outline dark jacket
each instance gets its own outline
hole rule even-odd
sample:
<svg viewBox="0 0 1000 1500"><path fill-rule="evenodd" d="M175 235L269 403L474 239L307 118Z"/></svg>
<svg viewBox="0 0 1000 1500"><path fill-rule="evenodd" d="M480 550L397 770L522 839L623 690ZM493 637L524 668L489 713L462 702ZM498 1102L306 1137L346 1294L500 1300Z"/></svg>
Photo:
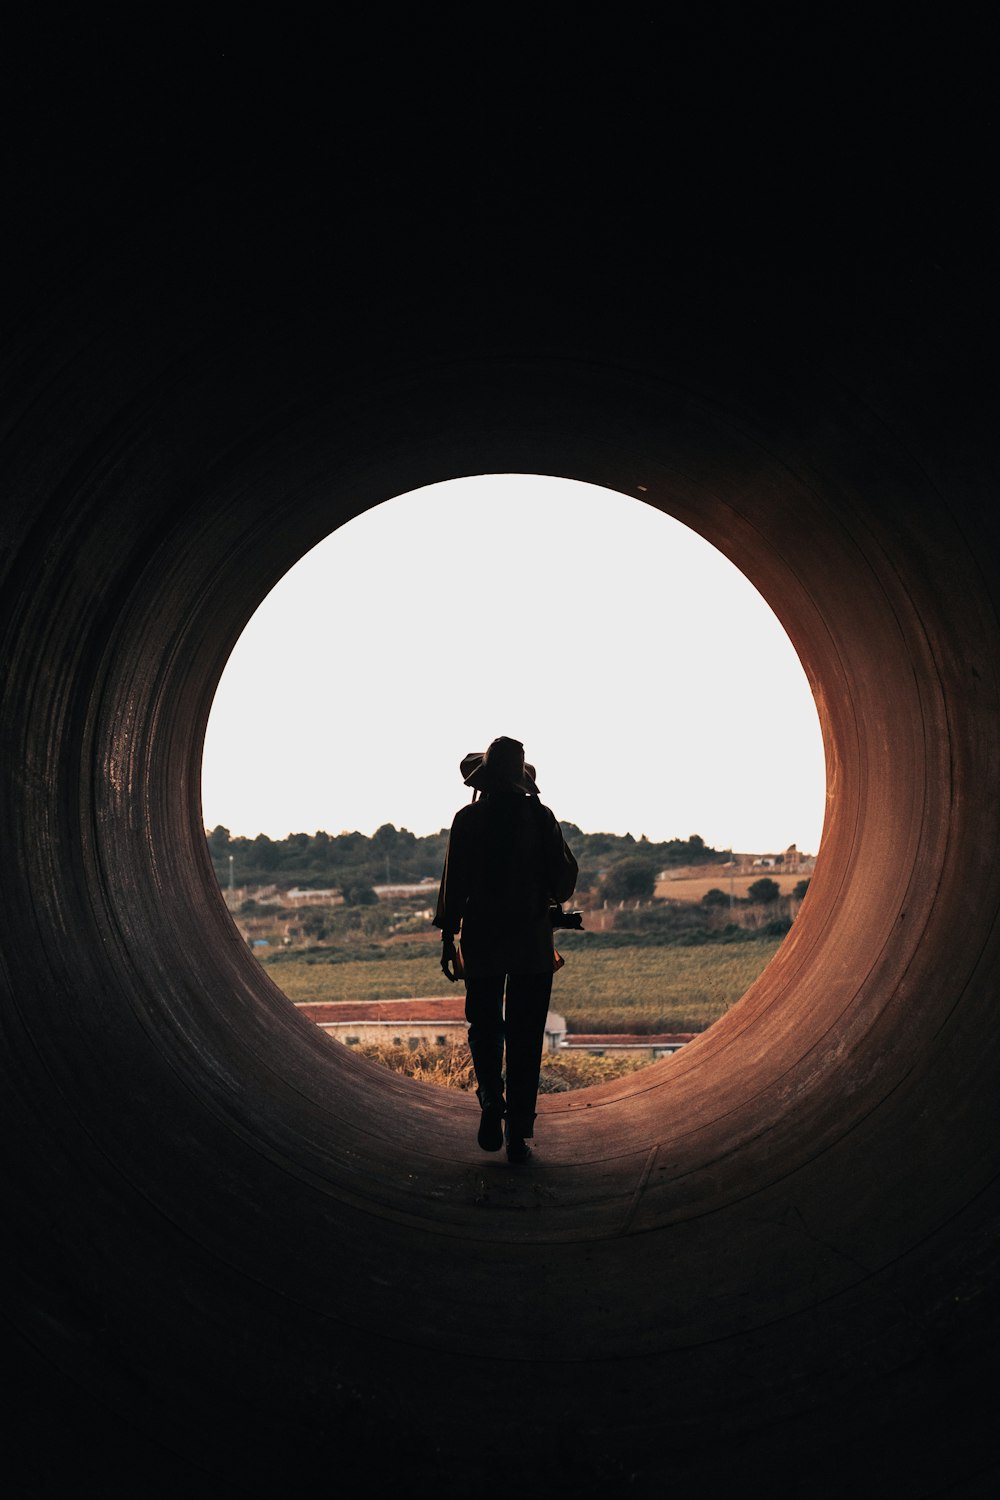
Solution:
<svg viewBox="0 0 1000 1500"><path fill-rule="evenodd" d="M551 971L554 961L552 925L548 914L550 903L568 900L575 886L578 868L552 812L536 799L513 790L493 792L458 811L452 825L434 924L450 936L461 930L461 958L467 978L506 973L523 974Z"/></svg>

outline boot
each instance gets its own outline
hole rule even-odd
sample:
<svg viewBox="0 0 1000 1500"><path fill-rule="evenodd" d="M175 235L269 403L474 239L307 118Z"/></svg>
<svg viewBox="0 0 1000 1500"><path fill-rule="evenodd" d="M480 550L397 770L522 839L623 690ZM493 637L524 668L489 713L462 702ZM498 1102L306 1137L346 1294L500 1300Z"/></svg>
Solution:
<svg viewBox="0 0 1000 1500"><path fill-rule="evenodd" d="M521 1164L527 1162L533 1154L523 1135L519 1133L516 1127L512 1130L510 1122L508 1121L506 1131L506 1153L509 1164Z"/></svg>
<svg viewBox="0 0 1000 1500"><path fill-rule="evenodd" d="M503 1124L505 1109L505 1104L502 1092L498 1097L485 1094L481 1088L476 1088L481 1108L481 1114L477 1138L478 1143L481 1149L492 1152L499 1151L503 1143Z"/></svg>

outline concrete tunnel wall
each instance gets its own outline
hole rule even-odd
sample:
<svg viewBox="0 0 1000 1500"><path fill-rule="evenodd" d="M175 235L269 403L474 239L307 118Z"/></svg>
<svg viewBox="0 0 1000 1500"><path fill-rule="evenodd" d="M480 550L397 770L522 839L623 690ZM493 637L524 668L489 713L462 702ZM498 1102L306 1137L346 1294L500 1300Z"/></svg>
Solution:
<svg viewBox="0 0 1000 1500"><path fill-rule="evenodd" d="M638 273L628 301L580 329L573 297L491 291L483 308L411 268L396 286L370 268L349 299L271 239L251 266L225 262L236 236L192 249L181 226L167 253L142 227L98 258L79 251L59 277L46 263L6 346L3 747L4 1114L10 1234L14 1454L44 1476L72 1461L123 1485L140 1465L148 1492L296 1487L365 1456L377 1474L457 1493L486 1461L479 1494L530 1481L581 1491L767 1476L779 1493L837 1494L866 1480L930 1494L980 1473L996 1332L997 799L997 564L989 428L940 352L967 339L968 309L949 283L925 317L936 333L932 354L915 359L906 306L886 315L879 284L844 337L827 342L765 282L724 292L709 268L697 296ZM492 470L564 474L644 497L699 530L739 564L783 619L814 686L828 753L828 816L817 872L792 935L742 1002L679 1056L616 1083L542 1102L539 1162L519 1176L475 1150L473 1102L421 1087L338 1050L296 1014L243 947L216 889L201 830L198 762L212 695L229 650L266 591L302 552L358 510L431 481ZM428 713L450 698L446 638L427 653Z"/></svg>

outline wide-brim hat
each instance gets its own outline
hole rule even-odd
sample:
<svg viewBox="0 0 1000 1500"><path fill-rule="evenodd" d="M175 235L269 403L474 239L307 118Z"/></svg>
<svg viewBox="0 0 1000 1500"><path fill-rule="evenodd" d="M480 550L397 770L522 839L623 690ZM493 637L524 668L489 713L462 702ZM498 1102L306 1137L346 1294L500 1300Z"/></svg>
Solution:
<svg viewBox="0 0 1000 1500"><path fill-rule="evenodd" d="M505 737L499 737L483 752L473 752L466 755L459 764L465 785L480 791L488 791L500 785L509 785L529 795L539 795L535 777L535 768L524 761L522 743Z"/></svg>

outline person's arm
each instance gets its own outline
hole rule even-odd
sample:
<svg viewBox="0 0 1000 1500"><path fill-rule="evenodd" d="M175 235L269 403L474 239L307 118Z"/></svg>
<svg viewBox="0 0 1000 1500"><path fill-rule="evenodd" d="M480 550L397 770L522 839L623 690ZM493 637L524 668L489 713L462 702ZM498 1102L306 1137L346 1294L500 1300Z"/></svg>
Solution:
<svg viewBox="0 0 1000 1500"><path fill-rule="evenodd" d="M459 960L454 938L444 933L442 941L442 949L440 963L441 969L448 981L454 983L459 979Z"/></svg>
<svg viewBox="0 0 1000 1500"><path fill-rule="evenodd" d="M465 882L466 859L464 853L464 842L457 815L451 830L433 923L442 933L442 948L440 966L449 982L455 982L459 977L455 935L459 930L467 893Z"/></svg>
<svg viewBox="0 0 1000 1500"><path fill-rule="evenodd" d="M548 809L550 822L549 837L549 863L550 899L560 904L568 900L572 895L575 888L578 875L578 864L567 844L555 816Z"/></svg>

